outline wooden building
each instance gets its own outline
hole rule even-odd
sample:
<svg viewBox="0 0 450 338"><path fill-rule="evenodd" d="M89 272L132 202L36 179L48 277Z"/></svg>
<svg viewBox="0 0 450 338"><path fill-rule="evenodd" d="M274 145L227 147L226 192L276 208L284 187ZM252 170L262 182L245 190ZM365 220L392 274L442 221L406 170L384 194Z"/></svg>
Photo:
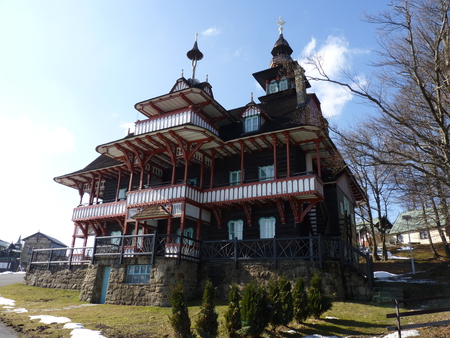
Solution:
<svg viewBox="0 0 450 338"><path fill-rule="evenodd" d="M355 205L364 201L363 192L347 168L336 170L343 160L328 134L328 124L322 113L319 100L315 94L306 91L310 87L303 68L290 57L293 51L284 37L280 26L280 35L271 52L270 68L252 74L267 94L240 107L228 110L215 100L211 84L194 79L197 62L203 58L196 41L187 56L192 62L192 78L178 78L166 94L139 102L134 107L143 115L135 124L135 130L124 138L99 145L95 148L100 155L83 169L54 178L56 182L77 190L80 197L80 205L73 210L74 231L72 245L85 248L73 254L69 261L92 262L103 255L110 258L120 256L118 270L127 258L139 257L139 262L129 263L126 280L119 283L134 283L132 268L138 271L136 279L144 276L144 283L148 283L155 256L165 258L176 257L193 261L262 258L297 258L309 261L324 258L325 245L318 244L321 236L337 239L353 249L357 246L354 212ZM329 255L339 260L337 246L330 244ZM86 248L89 237L95 237L94 249ZM347 250L349 259L358 265L354 252ZM304 239L283 242L277 251L274 241ZM106 274L112 263L103 263ZM46 259L38 259L35 263L47 264ZM82 204L87 195L88 203Z"/></svg>
<svg viewBox="0 0 450 338"><path fill-rule="evenodd" d="M281 31L273 49L270 68L253 74L267 94L259 98L260 103L251 102L239 108L227 110L215 101L211 86L208 82L182 78L178 79L168 93L136 104L135 108L144 116L135 123L135 131L124 138L96 146L100 156L82 170L56 177L55 181L77 190L80 196L80 205L73 211L74 232L72 246L79 237L86 244L88 236L102 236L139 233L182 234L199 240L244 239L302 236L322 234L341 237L349 243L355 243L354 205L363 201L363 194L347 169L335 174L335 162L340 160L339 153L328 135L327 121L322 115L319 101L315 94L306 93L309 86L302 67L291 58L292 50ZM197 61L203 58L196 41L193 49L186 54L193 64L194 74ZM83 194L89 194L88 205L81 205Z"/></svg>

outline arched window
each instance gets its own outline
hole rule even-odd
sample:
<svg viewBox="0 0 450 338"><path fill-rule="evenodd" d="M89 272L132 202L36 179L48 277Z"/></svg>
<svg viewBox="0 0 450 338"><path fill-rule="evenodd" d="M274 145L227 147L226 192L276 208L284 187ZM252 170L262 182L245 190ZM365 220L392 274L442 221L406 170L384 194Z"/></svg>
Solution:
<svg viewBox="0 0 450 338"><path fill-rule="evenodd" d="M235 238L239 239L237 240L242 240L243 238L243 220L239 219L240 220L230 220L228 223L228 229L229 239L232 240Z"/></svg>
<svg viewBox="0 0 450 338"><path fill-rule="evenodd" d="M286 77L282 77L280 81L279 82L279 89L280 91L287 90L288 88L288 81Z"/></svg>
<svg viewBox="0 0 450 338"><path fill-rule="evenodd" d="M269 85L268 92L268 94L274 93L279 91L278 83L274 80L272 80Z"/></svg>
<svg viewBox="0 0 450 338"><path fill-rule="evenodd" d="M260 238L274 238L275 234L275 227L276 221L275 217L264 217L259 219L258 224L259 222L260 234Z"/></svg>

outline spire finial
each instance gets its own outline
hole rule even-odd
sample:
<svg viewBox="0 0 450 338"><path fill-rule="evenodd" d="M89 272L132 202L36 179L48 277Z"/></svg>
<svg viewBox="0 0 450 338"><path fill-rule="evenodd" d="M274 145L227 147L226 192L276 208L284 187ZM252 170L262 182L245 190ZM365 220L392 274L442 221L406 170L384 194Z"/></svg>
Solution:
<svg viewBox="0 0 450 338"><path fill-rule="evenodd" d="M279 26L279 30L281 36L283 29L283 27L282 27L285 23L285 21L283 21L281 15L278 20L276 22Z"/></svg>
<svg viewBox="0 0 450 338"><path fill-rule="evenodd" d="M192 62L192 81L195 81L195 71L197 63L197 61L201 60L203 57L203 55L198 48L197 40L198 36L198 35L196 32L195 39L195 40L193 48L189 51L187 52L187 56Z"/></svg>

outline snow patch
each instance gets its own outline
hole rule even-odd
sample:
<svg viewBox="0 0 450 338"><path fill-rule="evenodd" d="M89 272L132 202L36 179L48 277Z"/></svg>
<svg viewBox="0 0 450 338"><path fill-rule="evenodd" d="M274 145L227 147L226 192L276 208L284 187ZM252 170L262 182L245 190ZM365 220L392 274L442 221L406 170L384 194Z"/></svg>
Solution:
<svg viewBox="0 0 450 338"><path fill-rule="evenodd" d="M47 324L58 323L64 323L71 322L71 320L69 318L65 317L59 317L47 315L38 315L36 316L29 316L31 320L38 319L40 319L40 322Z"/></svg>
<svg viewBox="0 0 450 338"><path fill-rule="evenodd" d="M408 330L406 331L402 331L401 334L402 338L412 337L416 337L420 336L419 332L416 330ZM395 333L392 333L383 337L384 338L398 338L398 332L393 332Z"/></svg>
<svg viewBox="0 0 450 338"><path fill-rule="evenodd" d="M0 305L5 305L14 306L15 302L14 300L9 299L1 297L0 298Z"/></svg>

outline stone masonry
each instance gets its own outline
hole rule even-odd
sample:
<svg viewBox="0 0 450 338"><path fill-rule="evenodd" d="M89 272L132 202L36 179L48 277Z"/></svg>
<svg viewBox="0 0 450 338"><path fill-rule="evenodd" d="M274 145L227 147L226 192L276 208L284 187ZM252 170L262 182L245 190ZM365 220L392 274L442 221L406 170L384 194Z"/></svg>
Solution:
<svg viewBox="0 0 450 338"><path fill-rule="evenodd" d="M312 275L317 272L321 273L326 294L333 295L335 300L351 299L356 300L370 300L372 293L365 279L348 268L341 269L339 262L327 262L321 269L316 262L300 260L287 260L279 261L275 270L272 261L263 260L259 261L238 262L237 270L232 262L211 262L199 264L193 261L183 260L177 266L177 260L172 258L157 257L153 266L149 284L126 284L126 265L149 264L148 258L125 258L122 265L117 264L117 259L99 260L87 266L76 266L69 270L63 266L52 266L50 270L42 270L32 269L27 272L24 284L42 287L80 290L80 300L99 304L102 284L104 266L111 266L109 281L106 296L106 304L149 306L170 306L170 288L181 280L183 282L186 298L191 299L200 298L203 291L204 281L209 277L217 288L219 297L226 298L231 285L237 283L242 289L250 280L266 285L271 278L284 275L293 283L299 278L303 278L308 287Z"/></svg>

